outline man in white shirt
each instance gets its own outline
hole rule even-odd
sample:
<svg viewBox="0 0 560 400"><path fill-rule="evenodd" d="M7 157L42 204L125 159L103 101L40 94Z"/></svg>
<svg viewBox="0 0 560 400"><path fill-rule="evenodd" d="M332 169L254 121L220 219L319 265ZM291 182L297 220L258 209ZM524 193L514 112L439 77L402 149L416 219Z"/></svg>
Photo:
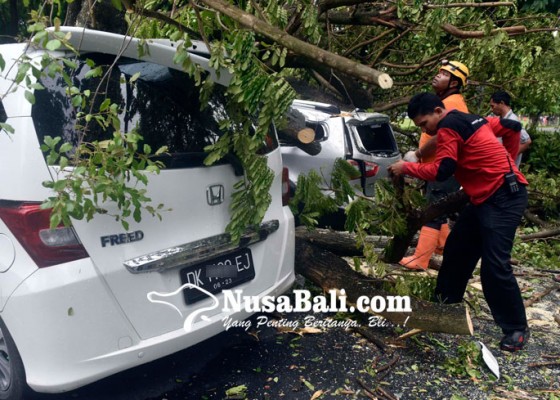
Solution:
<svg viewBox="0 0 560 400"><path fill-rule="evenodd" d="M511 97L506 91L496 91L491 97L490 102L490 106L494 115L498 116L501 118L519 121L518 117L511 108ZM528 149L531 143L531 139L526 130L522 128L521 132L520 141L519 153L515 161L517 167L519 167L522 159L522 153Z"/></svg>

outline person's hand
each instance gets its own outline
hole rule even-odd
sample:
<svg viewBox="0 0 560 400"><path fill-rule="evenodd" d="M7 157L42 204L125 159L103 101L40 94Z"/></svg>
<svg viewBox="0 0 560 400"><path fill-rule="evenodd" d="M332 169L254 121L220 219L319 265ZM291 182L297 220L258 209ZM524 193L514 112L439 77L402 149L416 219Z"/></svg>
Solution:
<svg viewBox="0 0 560 400"><path fill-rule="evenodd" d="M418 157L416 156L416 152L414 151L409 151L404 155L403 160L409 162L418 163L419 161Z"/></svg>
<svg viewBox="0 0 560 400"><path fill-rule="evenodd" d="M400 176L403 172L403 170L405 162L401 160L400 160L396 162L387 167L389 174L395 176Z"/></svg>

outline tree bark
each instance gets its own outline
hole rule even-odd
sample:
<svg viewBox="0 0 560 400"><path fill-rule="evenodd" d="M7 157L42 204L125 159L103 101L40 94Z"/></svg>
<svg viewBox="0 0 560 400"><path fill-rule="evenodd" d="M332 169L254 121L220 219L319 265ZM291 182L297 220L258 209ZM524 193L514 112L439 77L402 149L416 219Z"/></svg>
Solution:
<svg viewBox="0 0 560 400"><path fill-rule="evenodd" d="M392 78L387 74L337 55L300 40L238 8L229 4L222 0L201 0L202 3L223 14L228 16L244 26L261 35L262 35L296 53L303 55L308 58L315 59L336 70L344 72L368 83L375 84L385 89L392 87Z"/></svg>
<svg viewBox="0 0 560 400"><path fill-rule="evenodd" d="M316 79L323 88L333 91L334 90L336 94L342 101L324 101L322 102L333 103L344 108L370 108L373 98L370 92L362 87L361 83L352 76L341 71L335 71L331 68L327 67L319 61L308 57L292 53L287 61L287 66L294 68L306 68L314 71ZM303 92L310 92L314 89L307 84ZM317 101L314 96L309 99ZM289 80L291 84L294 80ZM300 94L302 93L295 88Z"/></svg>
<svg viewBox="0 0 560 400"><path fill-rule="evenodd" d="M407 228L404 233L396 235L388 245L385 250L383 259L387 262L395 263L402 259L406 252L416 232L426 223L442 215L452 213L457 211L466 205L468 201L468 197L461 189L460 191L450 194L443 200L431 204L423 210L419 210L415 212L410 212L407 216Z"/></svg>
<svg viewBox="0 0 560 400"><path fill-rule="evenodd" d="M408 24L404 21L396 19L393 15L380 16L379 12L376 11L372 12L353 13L345 12L329 12L328 15L324 15L319 18L319 21L324 22L328 21L330 23L337 25L369 26L378 25L401 30L406 29Z"/></svg>
<svg viewBox="0 0 560 400"><path fill-rule="evenodd" d="M335 231L317 228L310 232L306 227L301 226L296 229L296 240L302 240L318 246L324 249L332 252L338 256L344 256L348 257L359 256L363 256L363 247L357 245L357 238L355 234L347 232ZM367 236L365 241L377 248L384 248L391 238L384 236Z"/></svg>
<svg viewBox="0 0 560 400"><path fill-rule="evenodd" d="M386 298L391 295L380 288L380 284L376 284L366 277L352 270L344 260L332 253L302 240L296 240L296 271L304 276L325 290L345 289L348 304L356 304L359 297L364 296L371 298L375 296L381 296ZM402 325L408 328L420 329L424 331L466 335L473 335L473 327L468 310L464 304L458 304L448 305L428 302L411 298L411 312L391 312L387 311L376 313L395 324Z"/></svg>
<svg viewBox="0 0 560 400"><path fill-rule="evenodd" d="M560 228L554 228L556 229L545 230L531 234L521 235L518 237L522 240L525 241L537 239L542 239L556 236L560 235Z"/></svg>
<svg viewBox="0 0 560 400"><path fill-rule="evenodd" d="M524 33L527 31L526 26L515 26L496 29L491 30L489 34L483 31L468 31L462 30L450 24L442 24L442 29L448 33L452 35L461 39L480 38L484 38L489 36L494 35L500 32L505 32L509 35Z"/></svg>
<svg viewBox="0 0 560 400"><path fill-rule="evenodd" d="M284 137L289 140L306 144L313 142L315 138L315 133L312 128L307 128L306 125L305 116L301 112L291 107L286 114L286 125L279 128L278 133L280 137Z"/></svg>
<svg viewBox="0 0 560 400"><path fill-rule="evenodd" d="M69 25L79 26L109 32L121 34L126 34L127 30L127 24L124 17L125 11L119 11L111 4L110 0L78 0L74 3L69 4L65 23Z"/></svg>

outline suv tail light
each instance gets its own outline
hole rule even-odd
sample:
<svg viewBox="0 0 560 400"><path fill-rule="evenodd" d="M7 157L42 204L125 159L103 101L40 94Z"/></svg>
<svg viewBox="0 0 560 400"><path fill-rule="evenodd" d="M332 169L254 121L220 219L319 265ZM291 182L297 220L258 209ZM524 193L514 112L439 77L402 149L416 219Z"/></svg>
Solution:
<svg viewBox="0 0 560 400"><path fill-rule="evenodd" d="M355 176L351 176L350 179L357 179L361 177L362 175L362 169L359 162L357 160L351 159L346 159L347 163L354 167L357 171L357 173Z"/></svg>
<svg viewBox="0 0 560 400"><path fill-rule="evenodd" d="M287 206L289 202L290 198L290 187L289 176L289 172L288 168L284 167L282 171L282 204L283 206Z"/></svg>
<svg viewBox="0 0 560 400"><path fill-rule="evenodd" d="M88 253L78 239L71 227L60 226L54 229L49 228L51 209L41 209L39 203L13 203L9 205L0 205L0 217L35 262L39 268L46 267L79 259L89 257Z"/></svg>
<svg viewBox="0 0 560 400"><path fill-rule="evenodd" d="M358 160L350 159L345 160L351 165L357 169L365 178L373 177L378 173L379 169L379 165L375 163L367 161Z"/></svg>
<svg viewBox="0 0 560 400"><path fill-rule="evenodd" d="M375 163L366 161L364 163L364 168L365 172L364 174L366 178L375 176L378 173L379 169L379 165Z"/></svg>

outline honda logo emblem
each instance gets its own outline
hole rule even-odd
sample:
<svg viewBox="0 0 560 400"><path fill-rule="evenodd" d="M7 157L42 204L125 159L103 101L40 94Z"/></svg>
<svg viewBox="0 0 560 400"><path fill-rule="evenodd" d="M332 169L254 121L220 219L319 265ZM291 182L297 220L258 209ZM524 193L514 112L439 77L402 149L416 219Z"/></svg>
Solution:
<svg viewBox="0 0 560 400"><path fill-rule="evenodd" d="M212 185L207 188L207 203L211 206L218 205L224 202L224 186L219 184L217 185Z"/></svg>

